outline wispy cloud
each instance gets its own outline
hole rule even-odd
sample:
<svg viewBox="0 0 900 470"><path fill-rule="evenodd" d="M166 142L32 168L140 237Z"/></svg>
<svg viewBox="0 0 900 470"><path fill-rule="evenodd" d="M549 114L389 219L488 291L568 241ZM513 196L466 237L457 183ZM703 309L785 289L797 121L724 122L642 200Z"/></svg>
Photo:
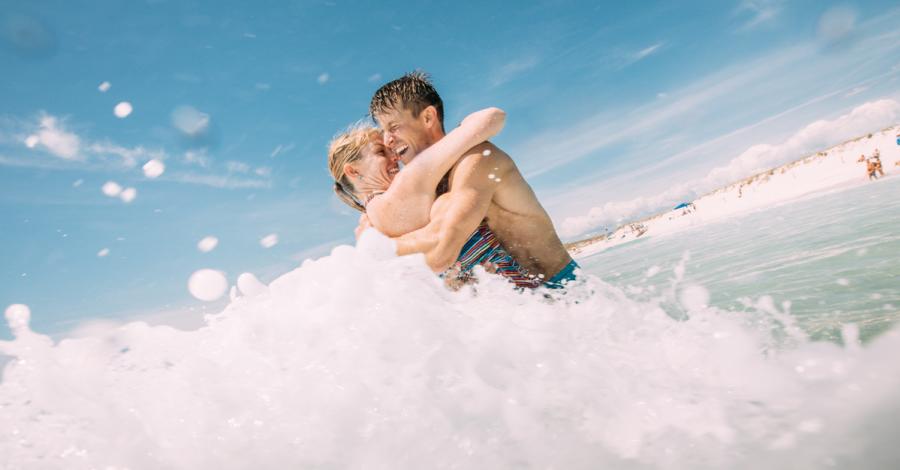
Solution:
<svg viewBox="0 0 900 470"><path fill-rule="evenodd" d="M664 42L658 42L658 43L651 45L633 53L627 58L626 63L621 67L623 68L629 65L631 65L659 52L660 50L665 44Z"/></svg>
<svg viewBox="0 0 900 470"><path fill-rule="evenodd" d="M567 125L561 129L549 130L537 133L514 148L516 157L528 177L534 177L588 156L601 149L623 141L637 139L656 130L682 127L680 123L686 115L704 110L706 105L758 81L762 77L771 75L772 71L789 63L803 54L804 50L796 48L781 51L777 54L749 63L742 64L716 72L683 89L671 92L663 103L656 100L632 110L617 109L604 111ZM555 155L552 160L547 160L546 155Z"/></svg>
<svg viewBox="0 0 900 470"><path fill-rule="evenodd" d="M235 161L226 161L226 168L229 173L248 173L251 169L250 165L243 162Z"/></svg>
<svg viewBox="0 0 900 470"><path fill-rule="evenodd" d="M182 161L186 164L198 166L204 168L210 167L212 159L207 153L207 151L204 147L203 149L185 151Z"/></svg>
<svg viewBox="0 0 900 470"><path fill-rule="evenodd" d="M783 9L784 0L741 0L738 5L735 11L735 16L739 18L741 22L737 29L738 32L743 32L753 30L772 22L780 15Z"/></svg>
<svg viewBox="0 0 900 470"><path fill-rule="evenodd" d="M54 170L104 171L130 171L151 160L168 160L168 154L160 149L151 149L144 146L126 147L106 139L94 141L78 135L67 127L64 119L42 112L37 119L26 120L3 117L0 121L0 145L10 148L11 152L0 156L0 166ZM267 167L254 168L247 163L231 160L224 163L225 174L186 172L170 174L160 180L190 184L196 184L225 189L268 188L272 186L271 169ZM213 167L213 160L204 147L186 152L180 163L209 170ZM279 145L278 154L293 148L291 143L286 148ZM240 177L251 173L257 177Z"/></svg>
<svg viewBox="0 0 900 470"><path fill-rule="evenodd" d="M148 149L142 146L130 148L124 147L108 141L96 142L89 145L88 151L97 156L113 156L117 157L122 165L127 168L132 168L136 166L140 163L148 161L152 159L164 160L168 157L164 151L156 149Z"/></svg>
<svg viewBox="0 0 900 470"><path fill-rule="evenodd" d="M237 177L230 175L201 174L185 172L177 172L158 179L165 181L169 181L188 184L202 185L222 189L266 189L271 188L272 182L266 179Z"/></svg>
<svg viewBox="0 0 900 470"><path fill-rule="evenodd" d="M122 146L108 140L93 141L77 134L67 126L65 119L42 112L36 118L28 119L4 118L0 124L0 144L10 147L16 157L7 156L1 161L0 165L55 169L82 168L90 170L109 170L134 168L138 163L152 159L164 160L168 157L164 151L141 146L129 147ZM47 159L72 163L59 165Z"/></svg>
<svg viewBox="0 0 900 470"><path fill-rule="evenodd" d="M502 85L514 79L523 73L536 67L540 62L539 56L532 55L524 57L502 64L491 73L489 80L492 86L495 87Z"/></svg>

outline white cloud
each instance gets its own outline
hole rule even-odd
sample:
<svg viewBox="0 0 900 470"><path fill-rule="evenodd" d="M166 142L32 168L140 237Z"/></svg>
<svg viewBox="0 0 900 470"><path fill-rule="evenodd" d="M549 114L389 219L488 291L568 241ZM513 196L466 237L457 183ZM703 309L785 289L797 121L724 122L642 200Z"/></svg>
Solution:
<svg viewBox="0 0 900 470"><path fill-rule="evenodd" d="M368 82L372 82L372 83L380 81L382 79L382 75L379 73L375 73L369 77L367 78Z"/></svg>
<svg viewBox="0 0 900 470"><path fill-rule="evenodd" d="M780 144L761 144L753 145L726 164L710 170L704 177L672 186L662 192L652 196L643 196L623 201L614 201L592 208L585 215L567 218L563 221L560 232L565 237L575 236L602 227L611 228L626 220L632 220L672 206L680 202L690 200L717 188L734 182L765 170L785 164L852 138L896 124L900 118L900 102L890 99L883 99L861 105L833 120L819 120L804 127Z"/></svg>
<svg viewBox="0 0 900 470"><path fill-rule="evenodd" d="M321 85L323 85L327 83L330 79L330 75L327 73L321 73L317 78L317 82Z"/></svg>
<svg viewBox="0 0 900 470"><path fill-rule="evenodd" d="M845 140L895 124L900 118L900 103L890 98L866 103L854 109L849 113L830 121L822 120L809 124L784 142L776 145L758 144L751 147L726 165L713 169L703 181L705 187L716 187L733 182L772 167L792 161L814 152L831 146Z"/></svg>
<svg viewBox="0 0 900 470"><path fill-rule="evenodd" d="M270 167L259 167L254 170L254 173L258 175L258 176L267 177L271 176L272 171Z"/></svg>
<svg viewBox="0 0 900 470"><path fill-rule="evenodd" d="M37 143L55 156L68 160L77 160L81 159L79 153L81 145L81 140L79 136L66 130L58 118L45 114L40 119L37 132L33 135L37 137ZM30 135L31 142L34 142Z"/></svg>

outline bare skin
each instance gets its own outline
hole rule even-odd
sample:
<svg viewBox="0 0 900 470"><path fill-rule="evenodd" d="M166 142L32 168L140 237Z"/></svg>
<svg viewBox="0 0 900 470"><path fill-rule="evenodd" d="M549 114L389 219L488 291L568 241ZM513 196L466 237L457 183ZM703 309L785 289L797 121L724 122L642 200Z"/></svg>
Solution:
<svg viewBox="0 0 900 470"><path fill-rule="evenodd" d="M467 239L484 219L495 233L503 246L529 273L550 279L572 260L555 231L550 218L510 157L491 143L486 142L470 149L450 171L450 191L433 205L427 225L397 238L398 254L425 253L428 264L436 272L442 272L453 265ZM415 117L406 109L375 116L384 131L385 144L394 150L406 162L443 135L438 129ZM433 108L429 107L422 114Z"/></svg>

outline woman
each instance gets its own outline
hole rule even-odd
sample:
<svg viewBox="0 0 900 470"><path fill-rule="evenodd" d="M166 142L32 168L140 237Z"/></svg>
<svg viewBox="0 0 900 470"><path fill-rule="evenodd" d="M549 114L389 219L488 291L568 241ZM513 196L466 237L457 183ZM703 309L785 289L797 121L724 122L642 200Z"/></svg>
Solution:
<svg viewBox="0 0 900 470"><path fill-rule="evenodd" d="M398 206L413 222L426 221L440 216L443 201L438 200L438 188L450 170L467 150L499 133L505 121L505 112L496 108L489 108L471 114L465 118L459 127L422 152L400 172L397 156L382 143L381 131L369 126L358 126L335 138L329 148L329 168L335 181L334 191L341 200L355 209L366 214L373 225L384 233L379 223L379 216L385 212L398 213ZM537 287L542 280L529 275L503 248L486 223L482 222L465 244L455 266L443 275L451 283L469 279L473 266L480 265L489 271L499 273L519 287ZM398 254L402 255L411 253L405 247L403 233L385 233L399 239ZM423 222L411 225L410 231L423 227Z"/></svg>

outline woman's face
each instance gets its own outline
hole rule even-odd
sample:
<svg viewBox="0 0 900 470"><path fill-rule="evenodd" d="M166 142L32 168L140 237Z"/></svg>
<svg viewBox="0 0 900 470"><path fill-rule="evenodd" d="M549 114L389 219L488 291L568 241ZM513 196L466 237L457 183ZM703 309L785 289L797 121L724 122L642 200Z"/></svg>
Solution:
<svg viewBox="0 0 900 470"><path fill-rule="evenodd" d="M399 158L378 139L373 139L361 150L360 159L352 165L363 178L358 182L354 182L357 189L364 191L386 190L390 185L394 177L399 171Z"/></svg>

